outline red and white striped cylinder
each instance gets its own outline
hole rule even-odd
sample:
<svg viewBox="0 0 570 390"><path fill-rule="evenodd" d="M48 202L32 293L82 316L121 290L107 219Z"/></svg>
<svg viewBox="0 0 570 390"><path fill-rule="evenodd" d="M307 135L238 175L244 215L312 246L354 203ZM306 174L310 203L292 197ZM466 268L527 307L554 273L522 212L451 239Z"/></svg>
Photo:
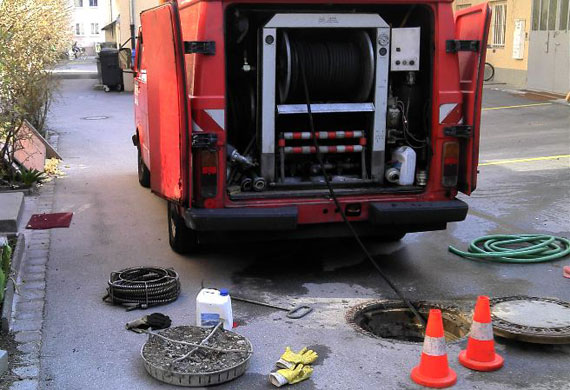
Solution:
<svg viewBox="0 0 570 390"><path fill-rule="evenodd" d="M360 145L338 145L336 146L319 146L320 153L351 153L362 152L364 146ZM296 147L286 146L284 149L285 154L316 154L316 147L312 146L300 146Z"/></svg>
<svg viewBox="0 0 570 390"><path fill-rule="evenodd" d="M316 132L317 138L320 139L338 139L355 138L359 138L364 136L364 132L359 130L354 131L320 131ZM313 133L311 132L283 132L282 134L283 138L287 140L308 139L312 139Z"/></svg>

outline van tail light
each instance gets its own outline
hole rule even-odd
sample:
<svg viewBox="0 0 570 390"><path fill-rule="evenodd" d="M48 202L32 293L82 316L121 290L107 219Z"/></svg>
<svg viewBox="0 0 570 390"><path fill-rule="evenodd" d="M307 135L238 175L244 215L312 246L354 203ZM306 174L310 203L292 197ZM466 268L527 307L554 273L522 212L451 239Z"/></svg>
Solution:
<svg viewBox="0 0 570 390"><path fill-rule="evenodd" d="M443 146L443 152L442 159L443 163L442 172L442 185L445 187L453 187L457 186L458 180L459 156L459 142L446 142Z"/></svg>
<svg viewBox="0 0 570 390"><path fill-rule="evenodd" d="M202 198L214 198L217 194L218 168L218 153L214 150L201 150L199 153L199 158L200 194Z"/></svg>

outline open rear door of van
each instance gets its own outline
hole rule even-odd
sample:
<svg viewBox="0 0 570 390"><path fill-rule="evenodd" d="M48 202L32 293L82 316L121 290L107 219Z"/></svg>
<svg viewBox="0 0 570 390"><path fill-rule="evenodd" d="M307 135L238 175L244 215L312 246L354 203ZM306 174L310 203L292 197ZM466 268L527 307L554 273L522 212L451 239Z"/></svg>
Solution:
<svg viewBox="0 0 570 390"><path fill-rule="evenodd" d="M188 113L183 52L183 43L181 39L180 26L176 3L167 3L141 13L141 22L144 33L144 46L147 67L148 115L151 183L151 188L154 193L169 200L179 203L185 202L190 192L189 172L190 168L190 149L188 145Z"/></svg>
<svg viewBox="0 0 570 390"><path fill-rule="evenodd" d="M460 47L457 52L459 63L460 85L463 96L463 105L464 111L463 124L471 127L470 135L464 138L461 143L462 147L458 186L460 191L468 195L476 188L479 151L482 90L484 74L484 68L489 27L491 15L491 11L487 3L478 5L457 11L455 15L456 33L456 38Z"/></svg>

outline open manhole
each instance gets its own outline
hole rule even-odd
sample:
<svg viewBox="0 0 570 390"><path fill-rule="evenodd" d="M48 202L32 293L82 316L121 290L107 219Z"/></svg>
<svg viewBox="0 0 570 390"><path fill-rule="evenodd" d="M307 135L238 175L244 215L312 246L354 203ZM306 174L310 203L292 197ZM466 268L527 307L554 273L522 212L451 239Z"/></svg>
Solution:
<svg viewBox="0 0 570 390"><path fill-rule="evenodd" d="M110 118L107 116L87 116L85 117L81 117L82 120L102 120Z"/></svg>
<svg viewBox="0 0 570 390"><path fill-rule="evenodd" d="M412 342L423 342L425 330L408 307L402 301L378 301L362 304L349 311L347 318L357 329L373 336L394 340ZM463 313L459 308L446 304L427 302L411 302L426 319L431 308L436 308L442 310L442 315L446 341L451 342L459 340L467 336L471 324L467 314Z"/></svg>

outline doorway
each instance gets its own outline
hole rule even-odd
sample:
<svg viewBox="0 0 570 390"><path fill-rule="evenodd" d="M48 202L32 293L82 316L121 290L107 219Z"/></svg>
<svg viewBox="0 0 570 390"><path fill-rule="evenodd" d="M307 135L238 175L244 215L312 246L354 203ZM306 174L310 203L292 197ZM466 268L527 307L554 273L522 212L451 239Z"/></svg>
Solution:
<svg viewBox="0 0 570 390"><path fill-rule="evenodd" d="M566 94L570 91L570 42L569 27L570 23L569 0L533 0L532 21L530 35L529 52L528 75L527 88L535 90Z"/></svg>

